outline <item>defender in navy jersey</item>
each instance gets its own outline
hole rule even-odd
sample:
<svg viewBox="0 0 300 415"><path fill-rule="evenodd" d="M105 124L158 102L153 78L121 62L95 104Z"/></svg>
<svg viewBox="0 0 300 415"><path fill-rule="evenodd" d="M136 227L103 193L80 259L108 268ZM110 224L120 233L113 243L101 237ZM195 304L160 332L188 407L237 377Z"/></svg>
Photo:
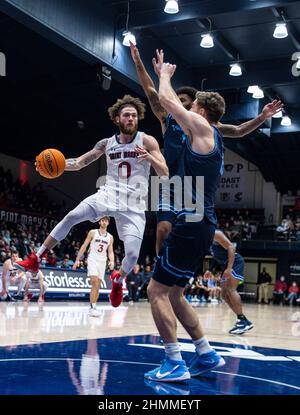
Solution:
<svg viewBox="0 0 300 415"><path fill-rule="evenodd" d="M194 274L195 270L202 258L210 248L215 233L216 217L214 211L214 200L216 191L223 168L223 149L221 135L213 125L221 118L225 111L225 101L218 93L198 93L190 111L186 110L172 89L170 80L175 71L176 66L157 61L156 69L160 79L159 96L161 103L183 129L187 138L183 144L181 157L179 161L179 170L182 177L189 176L193 179L192 186L183 190L191 192L194 200L196 200L194 183L197 176L204 176L204 217L194 217L195 221L189 222L186 216L193 214L198 215L197 211L192 213L186 205L178 212L172 231L160 250L153 276L148 287L148 295L154 319L164 345L166 356L164 363L158 368L146 373L145 377L150 380L170 382L185 380L224 365L224 360L210 346L204 334L197 315L192 308L186 301L183 294L186 283ZM176 327L176 316L192 338L196 350L188 369L182 358L177 340Z"/></svg>
<svg viewBox="0 0 300 415"><path fill-rule="evenodd" d="M221 267L222 271L221 280L221 293L223 298L232 310L237 315L237 320L233 328L228 332L231 334L235 334L240 335L253 328L253 324L247 319L243 313L241 298L237 290L239 284L244 281L244 260L242 256L235 252L235 248L231 242L220 230L216 230L213 243L211 247L211 250L213 258ZM207 271L206 276L208 276L209 271Z"/></svg>
<svg viewBox="0 0 300 415"><path fill-rule="evenodd" d="M186 135L181 127L168 111L160 105L158 94L153 81L146 70L139 53L138 49L134 44L130 44L131 54L136 67L137 73L141 84L148 99L153 112L160 121L164 140L164 154L169 170L169 177L180 174L178 161L181 157L183 149L182 146L186 138ZM240 138L248 134L256 129L263 124L266 119L271 117L282 108L282 102L275 100L273 102L266 105L257 117L238 126L234 125L223 124L218 121L216 126L223 137L234 138ZM176 211L174 207L174 194L171 190L170 194L165 194L161 193L157 214L156 252L159 252L163 242L167 237L172 229L172 225L176 217ZM195 99L197 90L189 86L177 88L176 93L184 108L190 110ZM157 51L157 60L163 61L163 51ZM156 71L155 65L154 70Z"/></svg>

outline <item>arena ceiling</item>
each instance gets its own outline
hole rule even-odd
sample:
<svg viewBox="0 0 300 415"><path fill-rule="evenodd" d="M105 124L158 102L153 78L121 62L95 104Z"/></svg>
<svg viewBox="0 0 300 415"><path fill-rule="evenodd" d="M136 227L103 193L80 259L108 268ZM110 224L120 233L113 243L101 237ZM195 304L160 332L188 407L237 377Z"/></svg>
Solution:
<svg viewBox="0 0 300 415"><path fill-rule="evenodd" d="M62 149L66 155L75 156L89 149L95 141L113 132L105 109L117 98L128 92L144 96L139 87L128 49L122 45L122 33L126 26L128 11L128 1L88 0L2 0L0 4L0 51L6 55L6 76L0 77L0 104L1 152L26 159L32 159L43 148L51 146ZM176 85L190 85L207 90L217 90L223 94L228 104L228 114L224 122L240 123L254 116L266 102L273 98L283 99L286 113L292 120L291 127L282 127L279 120L274 120L261 131L239 140L226 140L226 146L258 166L266 180L274 182L280 192L299 189L300 160L300 76L291 67L296 63L291 59L295 53L300 51L300 1L252 0L178 0L179 13L171 15L164 13L165 0L130 0L128 27L134 34L147 67L151 68L151 59L156 47L165 49L166 59L177 64L178 70ZM152 133L161 141L159 126L149 110L141 129ZM264 90L265 100L253 99L247 92L248 85L258 85ZM289 36L282 39L274 39L273 34L276 24L286 22ZM214 47L209 49L200 48L201 36L209 31L214 38ZM112 81L109 90L104 90L102 70L103 65L111 72ZM230 65L236 62L242 66L242 76L234 77L229 75Z"/></svg>

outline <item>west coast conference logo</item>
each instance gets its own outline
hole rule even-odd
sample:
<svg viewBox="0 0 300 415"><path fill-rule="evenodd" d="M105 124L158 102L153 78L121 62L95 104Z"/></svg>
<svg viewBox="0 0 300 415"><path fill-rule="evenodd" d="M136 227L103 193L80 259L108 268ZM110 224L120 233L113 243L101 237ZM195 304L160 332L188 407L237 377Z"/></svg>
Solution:
<svg viewBox="0 0 300 415"><path fill-rule="evenodd" d="M6 76L6 58L4 53L0 52L0 76Z"/></svg>

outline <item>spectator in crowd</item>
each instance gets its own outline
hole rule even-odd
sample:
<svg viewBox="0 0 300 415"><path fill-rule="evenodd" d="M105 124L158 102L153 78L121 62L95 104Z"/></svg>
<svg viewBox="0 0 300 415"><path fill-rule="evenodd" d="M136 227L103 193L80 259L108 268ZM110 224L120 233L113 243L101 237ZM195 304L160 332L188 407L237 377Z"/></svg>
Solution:
<svg viewBox="0 0 300 415"><path fill-rule="evenodd" d="M138 288L140 287L142 283L142 279L140 271L140 267L137 263L133 268L133 270L127 275L126 280L126 284L128 292L128 301L131 302L137 302L138 300L138 296L139 292Z"/></svg>
<svg viewBox="0 0 300 415"><path fill-rule="evenodd" d="M264 267L262 272L259 274L257 282L258 288L258 301L259 305L263 300L265 304L269 304L269 285L272 281L271 277L267 272L265 267Z"/></svg>
<svg viewBox="0 0 300 415"><path fill-rule="evenodd" d="M140 286L139 289L139 298L148 299L147 292L147 288L153 273L153 272L150 265L146 265L144 270L141 276L142 281Z"/></svg>
<svg viewBox="0 0 300 415"><path fill-rule="evenodd" d="M295 233L295 227L289 215L286 215L286 218L283 219L281 223L276 229L278 236L278 237L282 237L287 240L290 240L291 238Z"/></svg>
<svg viewBox="0 0 300 415"><path fill-rule="evenodd" d="M56 267L57 263L57 259L55 254L54 251L51 250L48 254L46 258L46 266L52 267Z"/></svg>
<svg viewBox="0 0 300 415"><path fill-rule="evenodd" d="M63 261L58 265L62 268L72 268L72 267L74 263L75 262L70 259L70 255L69 254L65 254Z"/></svg>
<svg viewBox="0 0 300 415"><path fill-rule="evenodd" d="M283 305L284 300L287 290L287 284L285 280L285 276L283 274L278 281L277 279L274 289L273 294L273 304L278 304L282 303Z"/></svg>
<svg viewBox="0 0 300 415"><path fill-rule="evenodd" d="M291 305L296 304L296 301L298 297L299 293L299 287L298 287L296 282L294 281L293 281L291 286L289 287L288 292L287 300L290 306Z"/></svg>

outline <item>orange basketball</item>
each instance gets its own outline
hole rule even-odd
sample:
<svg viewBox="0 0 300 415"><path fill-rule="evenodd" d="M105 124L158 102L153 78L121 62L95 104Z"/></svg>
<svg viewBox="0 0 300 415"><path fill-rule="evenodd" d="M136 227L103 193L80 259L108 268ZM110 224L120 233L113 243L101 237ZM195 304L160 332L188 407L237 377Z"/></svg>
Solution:
<svg viewBox="0 0 300 415"><path fill-rule="evenodd" d="M65 167L65 158L63 154L59 150L53 149L46 149L39 154L36 158L36 167L41 176L49 179L53 179L61 176L64 171Z"/></svg>

